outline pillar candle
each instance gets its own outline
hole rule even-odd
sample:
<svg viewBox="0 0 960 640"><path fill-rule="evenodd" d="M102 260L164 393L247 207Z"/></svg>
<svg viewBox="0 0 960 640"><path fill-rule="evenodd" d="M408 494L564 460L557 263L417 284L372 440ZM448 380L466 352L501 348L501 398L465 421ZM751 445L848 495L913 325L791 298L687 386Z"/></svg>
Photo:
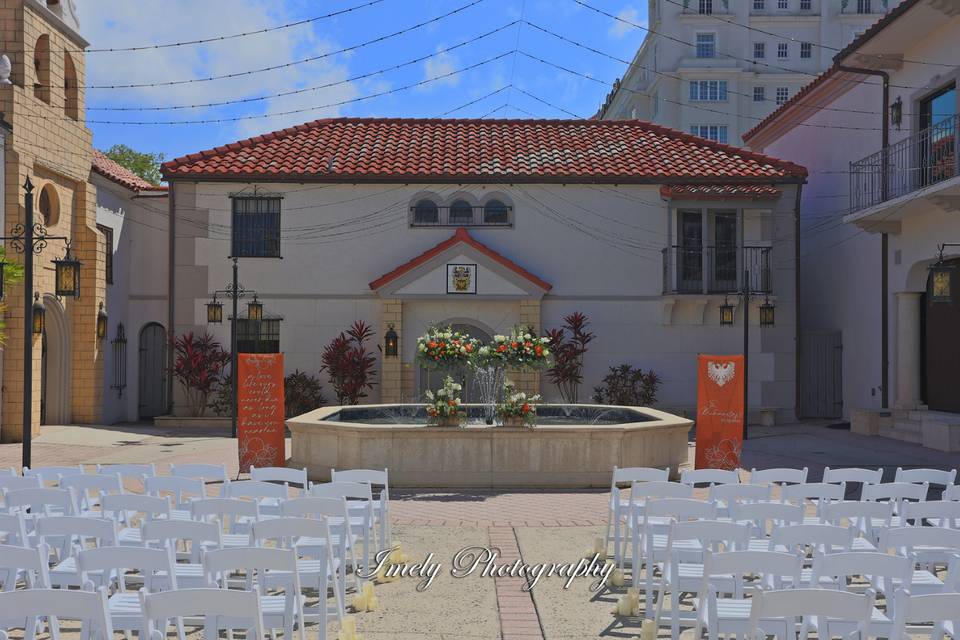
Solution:
<svg viewBox="0 0 960 640"><path fill-rule="evenodd" d="M654 620L650 619L645 619L642 624L640 639L643 640L656 640L657 634L657 629Z"/></svg>

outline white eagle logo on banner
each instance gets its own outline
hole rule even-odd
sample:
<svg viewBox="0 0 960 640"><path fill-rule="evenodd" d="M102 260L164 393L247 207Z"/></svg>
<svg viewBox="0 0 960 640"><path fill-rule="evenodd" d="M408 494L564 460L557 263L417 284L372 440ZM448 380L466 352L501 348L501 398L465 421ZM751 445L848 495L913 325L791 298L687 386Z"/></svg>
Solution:
<svg viewBox="0 0 960 640"><path fill-rule="evenodd" d="M707 366L707 374L709 378L717 384L717 386L722 387L734 377L735 373L735 363L730 361L718 363L712 361L708 361Z"/></svg>

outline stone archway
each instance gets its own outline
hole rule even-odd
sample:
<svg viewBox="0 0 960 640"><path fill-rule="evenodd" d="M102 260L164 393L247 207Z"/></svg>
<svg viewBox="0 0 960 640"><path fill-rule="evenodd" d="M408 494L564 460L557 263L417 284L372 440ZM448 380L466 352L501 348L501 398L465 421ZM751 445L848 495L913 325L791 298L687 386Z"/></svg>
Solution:
<svg viewBox="0 0 960 640"><path fill-rule="evenodd" d="M67 424L71 421L70 404L71 387L70 380L71 335L66 311L60 301L54 295L46 294L42 300L45 308L41 374L41 424Z"/></svg>

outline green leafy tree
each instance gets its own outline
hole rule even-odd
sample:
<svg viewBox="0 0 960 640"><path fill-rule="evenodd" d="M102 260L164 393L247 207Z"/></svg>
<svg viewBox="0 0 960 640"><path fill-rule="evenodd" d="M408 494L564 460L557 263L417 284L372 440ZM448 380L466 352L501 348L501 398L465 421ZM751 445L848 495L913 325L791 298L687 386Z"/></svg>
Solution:
<svg viewBox="0 0 960 640"><path fill-rule="evenodd" d="M139 152L124 144L115 144L103 153L112 160L153 184L160 184L162 177L159 166L164 160L164 153Z"/></svg>
<svg viewBox="0 0 960 640"><path fill-rule="evenodd" d="M3 279L3 290L6 292L10 291L12 287L20 283L23 279L23 264L16 262L10 262L6 261L5 247L0 246L0 261L3 265L2 275ZM4 344L6 340L6 327L4 322L0 319L0 345ZM7 307L5 303L0 302L0 313Z"/></svg>

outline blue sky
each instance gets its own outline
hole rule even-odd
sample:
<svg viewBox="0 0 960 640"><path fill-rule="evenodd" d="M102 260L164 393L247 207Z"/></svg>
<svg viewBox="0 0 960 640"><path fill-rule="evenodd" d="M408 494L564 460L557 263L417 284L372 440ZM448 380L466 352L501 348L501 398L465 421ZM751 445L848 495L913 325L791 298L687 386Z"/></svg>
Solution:
<svg viewBox="0 0 960 640"><path fill-rule="evenodd" d="M461 47L456 45L495 30L521 18L625 60L630 60L643 39L644 32L582 7L572 0L483 0L455 14L405 34L343 53L334 52L384 36L464 7L475 0L385 0L341 15L284 29L214 43L118 52L87 53L87 116L98 149L120 142L140 150L164 153L169 158L322 117L345 116L435 117L479 99L446 117L570 117L524 92L583 117L592 115L610 88L546 65L514 51L525 52L608 83L623 73L625 65L559 40L529 25L515 24ZM89 0L79 2L81 29L93 49L165 44L253 31L363 5L372 0L141 0ZM591 4L633 22L646 24L646 0L588 0ZM315 60L268 71L203 82L117 89L93 87L169 82L235 74L320 56ZM96 121L164 121L238 119L206 124L155 125L105 124ZM108 109L180 107L238 100L245 102L219 106L141 111ZM462 73L444 75L497 58ZM427 80L433 80L406 90L395 89ZM399 64L402 68L367 75Z"/></svg>

